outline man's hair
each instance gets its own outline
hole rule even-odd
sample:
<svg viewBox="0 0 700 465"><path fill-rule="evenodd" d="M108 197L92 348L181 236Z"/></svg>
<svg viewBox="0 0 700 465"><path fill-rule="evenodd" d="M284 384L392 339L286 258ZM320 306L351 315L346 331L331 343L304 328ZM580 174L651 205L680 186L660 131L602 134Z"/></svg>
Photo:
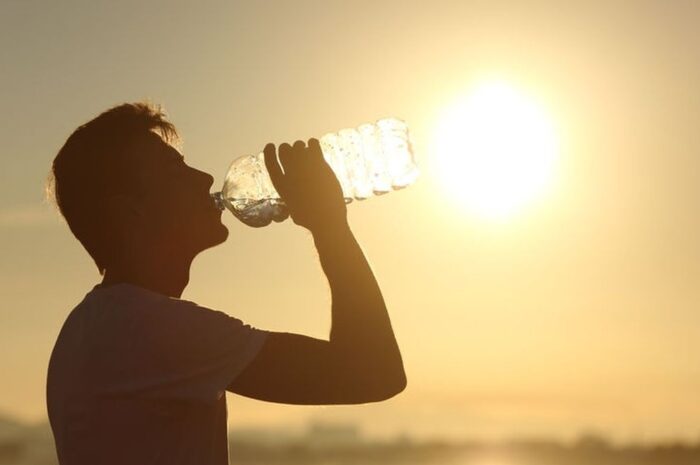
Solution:
<svg viewBox="0 0 700 465"><path fill-rule="evenodd" d="M107 198L113 195L135 193L139 186L129 156L130 144L151 132L158 134L166 143L177 140L176 129L159 106L138 102L119 105L104 112L92 120L78 127L69 137L54 159L46 187L48 196L53 198L72 232L90 254L102 275L109 264L114 244L110 243L104 205Z"/></svg>

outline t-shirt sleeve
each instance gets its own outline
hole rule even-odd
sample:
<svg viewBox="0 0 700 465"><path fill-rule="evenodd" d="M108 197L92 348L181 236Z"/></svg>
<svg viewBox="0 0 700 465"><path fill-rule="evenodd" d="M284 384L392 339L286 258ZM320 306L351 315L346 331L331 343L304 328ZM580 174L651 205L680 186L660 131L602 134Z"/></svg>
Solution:
<svg viewBox="0 0 700 465"><path fill-rule="evenodd" d="M223 312L202 307L188 301L168 298L146 308L139 309L143 312L133 319L123 356L132 362L123 367L124 371L121 376L114 378L117 382L111 387L131 396L167 398L190 401L214 402L222 396L230 383L254 358L262 346L269 332L255 328Z"/></svg>

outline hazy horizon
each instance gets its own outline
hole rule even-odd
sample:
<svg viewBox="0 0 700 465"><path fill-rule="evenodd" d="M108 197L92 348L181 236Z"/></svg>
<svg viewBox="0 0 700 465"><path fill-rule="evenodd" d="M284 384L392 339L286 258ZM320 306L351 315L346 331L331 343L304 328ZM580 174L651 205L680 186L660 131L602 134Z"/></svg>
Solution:
<svg viewBox="0 0 700 465"><path fill-rule="evenodd" d="M516 433L570 437L591 429L618 439L697 438L700 432L700 140L697 135L700 118L700 2L590 2L568 6L554 1L308 2L204 2L188 5L165 2L5 2L0 8L1 104L9 111L0 130L4 171L0 201L0 227L4 259L0 264L0 294L5 298L0 329L0 372L7 374L0 395L0 410L29 422L45 419L45 373L51 349L66 315L101 278L88 255L43 198L43 184L54 156L73 129L115 104L145 99L162 104L183 137L183 152L189 164L213 174L217 189L232 158L261 150L266 142L292 142L389 116L403 117L412 132L421 178L409 188L348 206L350 223L380 282L409 375L406 392L383 404L348 407L277 406L230 395L228 407L231 426L295 424L314 416L365 421L378 430L402 427L456 434L506 435ZM555 123L560 148L559 164L550 190L517 215L497 224L475 217L443 189L432 141L442 110L481 80L493 78L508 82L536 100ZM225 213L229 241L197 257L184 298L228 313L260 328L327 337L330 320L330 295L308 233L289 222L253 230Z"/></svg>

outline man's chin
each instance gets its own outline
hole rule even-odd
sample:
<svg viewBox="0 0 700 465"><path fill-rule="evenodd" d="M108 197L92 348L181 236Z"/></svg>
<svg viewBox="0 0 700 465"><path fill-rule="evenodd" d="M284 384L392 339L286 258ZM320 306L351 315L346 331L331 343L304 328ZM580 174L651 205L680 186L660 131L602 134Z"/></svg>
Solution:
<svg viewBox="0 0 700 465"><path fill-rule="evenodd" d="M203 251L210 248L214 247L223 243L228 239L229 232L226 226L220 223L209 230L205 238L201 238L199 242L200 246L196 248L200 251Z"/></svg>
<svg viewBox="0 0 700 465"><path fill-rule="evenodd" d="M227 227L222 223L220 223L217 228L217 230L215 236L215 243L212 245L214 246L218 245L226 241L228 237L229 233L229 231Z"/></svg>

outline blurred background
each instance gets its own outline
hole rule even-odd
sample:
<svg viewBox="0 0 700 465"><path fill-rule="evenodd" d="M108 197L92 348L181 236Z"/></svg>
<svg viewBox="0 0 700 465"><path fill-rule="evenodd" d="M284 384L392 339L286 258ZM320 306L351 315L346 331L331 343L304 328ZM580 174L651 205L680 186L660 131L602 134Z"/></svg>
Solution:
<svg viewBox="0 0 700 465"><path fill-rule="evenodd" d="M52 347L67 314L101 278L93 263L44 196L44 183L53 158L73 129L115 104L146 99L162 104L181 133L187 163L215 175L217 188L233 158L260 151L266 142L294 142L391 115L408 122L421 177L409 188L349 205L350 223L380 283L404 357L409 387L399 396L380 404L330 407L289 406L260 402L228 394L232 462L371 463L454 460L476 465L520 465L528 463L696 463L700 462L700 168L698 126L700 119L700 3L693 0L653 1L347 1L51 2L7 0L0 3L0 105L7 110L0 126L2 169L0 188L0 294L2 298L0 337L0 463L56 463L44 405L46 371ZM260 328L327 337L330 325L330 294L309 234L289 221L254 230L224 212L229 240L197 258L183 298L230 314Z"/></svg>

